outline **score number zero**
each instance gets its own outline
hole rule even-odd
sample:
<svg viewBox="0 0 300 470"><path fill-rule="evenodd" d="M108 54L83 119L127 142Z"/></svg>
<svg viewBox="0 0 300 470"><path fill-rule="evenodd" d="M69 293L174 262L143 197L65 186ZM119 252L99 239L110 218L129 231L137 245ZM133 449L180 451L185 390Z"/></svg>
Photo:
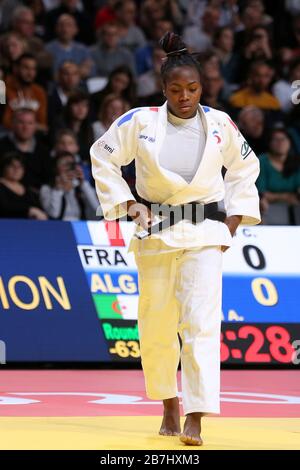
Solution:
<svg viewBox="0 0 300 470"><path fill-rule="evenodd" d="M277 290L273 282L269 279L262 277L257 277L252 280L251 286L253 294L255 298L258 303L264 306L273 306L277 304L278 300L278 295ZM246 263L253 269L258 270L263 270L266 266L266 261L263 253L257 246L253 245L245 245L243 248L243 253ZM257 256L257 263L255 264L251 257L251 251L254 250ZM263 290L264 287L265 293Z"/></svg>

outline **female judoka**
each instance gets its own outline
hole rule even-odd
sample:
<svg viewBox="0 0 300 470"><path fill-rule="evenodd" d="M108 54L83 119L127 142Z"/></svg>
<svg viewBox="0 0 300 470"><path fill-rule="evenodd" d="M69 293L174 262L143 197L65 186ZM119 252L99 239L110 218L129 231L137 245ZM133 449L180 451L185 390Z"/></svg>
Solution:
<svg viewBox="0 0 300 470"><path fill-rule="evenodd" d="M134 251L139 277L139 299L138 322L142 363L147 395L150 399L163 401L164 411L160 435L179 435L182 442L189 445L201 445L201 417L220 412L220 339L222 284L222 254L231 244L233 236L239 224L253 225L260 223L259 200L255 184L259 171L258 159L230 117L225 113L199 104L202 89L199 65L194 56L190 54L179 36L168 32L160 42L167 56L161 67L162 83L166 101L162 107L144 107L132 109L116 120L109 129L91 148L92 167L98 195L104 216L109 221L128 215L136 222L137 228L129 249ZM136 169L136 190L142 201L137 203L121 173L121 166L129 164L134 158ZM182 404L186 418L181 432L176 369L181 358ZM181 351L178 334L181 338ZM169 208L172 214L165 212ZM225 177L222 168L226 169Z"/></svg>

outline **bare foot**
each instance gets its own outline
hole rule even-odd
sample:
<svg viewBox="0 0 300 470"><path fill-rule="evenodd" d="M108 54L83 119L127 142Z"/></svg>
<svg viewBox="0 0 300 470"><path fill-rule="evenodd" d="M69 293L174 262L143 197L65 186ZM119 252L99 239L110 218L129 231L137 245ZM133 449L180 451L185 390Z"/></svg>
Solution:
<svg viewBox="0 0 300 470"><path fill-rule="evenodd" d="M162 424L159 433L160 435L169 436L179 436L181 431L180 426L180 419L179 402L178 397L174 397L174 398L163 400L164 408L164 412Z"/></svg>
<svg viewBox="0 0 300 470"><path fill-rule="evenodd" d="M203 443L202 439L200 435L201 431L201 417L204 415L201 413L191 413L187 414L183 432L180 436L180 440L186 444L186 445L201 446Z"/></svg>

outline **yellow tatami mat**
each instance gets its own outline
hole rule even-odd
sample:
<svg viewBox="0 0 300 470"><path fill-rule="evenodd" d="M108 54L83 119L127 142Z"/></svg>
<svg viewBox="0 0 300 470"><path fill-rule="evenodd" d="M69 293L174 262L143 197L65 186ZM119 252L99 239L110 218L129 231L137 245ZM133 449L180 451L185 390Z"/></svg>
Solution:
<svg viewBox="0 0 300 470"><path fill-rule="evenodd" d="M102 417L0 417L0 449L10 450L15 449L89 449L102 450L125 449L132 450L137 449L156 450L163 449L167 450L198 449L206 450L229 449L300 449L300 418L207 418L203 420L203 435L204 447L188 447L181 443L177 437L160 437L157 432L159 428L161 419L155 416L149 417L140 416L136 417Z"/></svg>

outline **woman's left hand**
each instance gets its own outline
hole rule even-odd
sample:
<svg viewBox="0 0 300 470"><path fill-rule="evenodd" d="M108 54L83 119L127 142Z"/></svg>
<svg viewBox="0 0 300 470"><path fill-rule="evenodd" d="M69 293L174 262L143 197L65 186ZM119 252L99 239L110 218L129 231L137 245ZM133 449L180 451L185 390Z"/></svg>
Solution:
<svg viewBox="0 0 300 470"><path fill-rule="evenodd" d="M232 237L233 237L242 219L242 216L238 215L233 215L225 218L224 222L228 227ZM222 245L221 247L221 251L224 252L230 247L228 246Z"/></svg>

